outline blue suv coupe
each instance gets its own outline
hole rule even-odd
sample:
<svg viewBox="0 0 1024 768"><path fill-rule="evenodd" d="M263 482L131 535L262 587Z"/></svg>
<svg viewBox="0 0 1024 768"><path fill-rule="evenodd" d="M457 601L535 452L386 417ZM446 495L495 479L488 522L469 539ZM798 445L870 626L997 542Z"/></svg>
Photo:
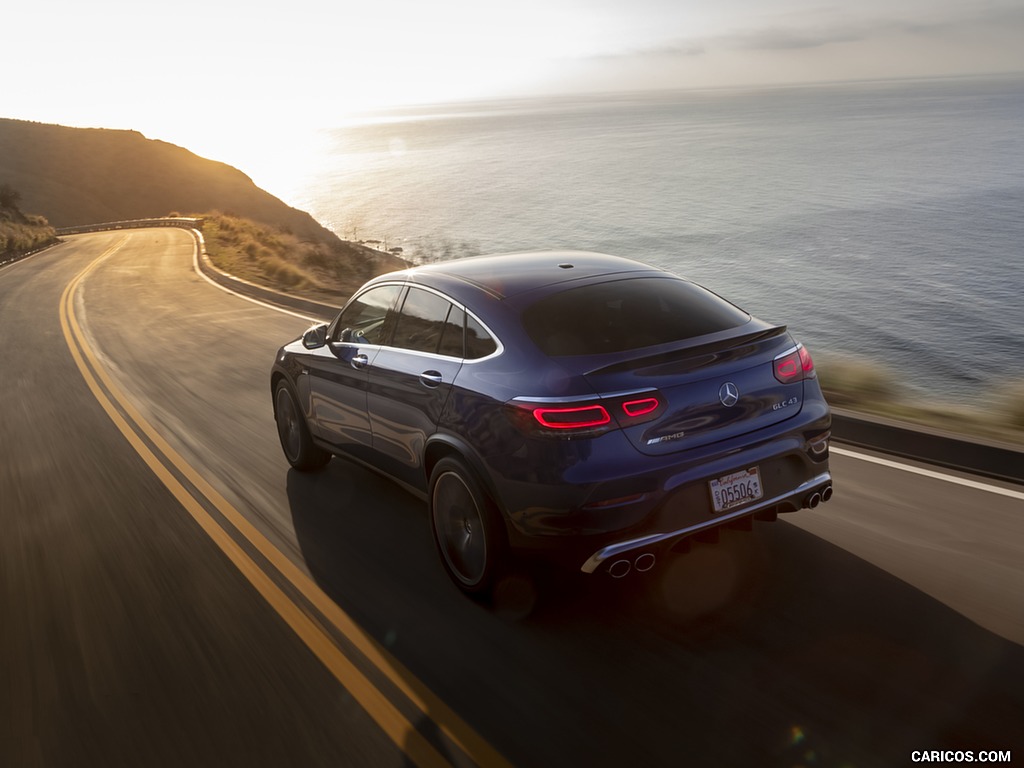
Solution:
<svg viewBox="0 0 1024 768"><path fill-rule="evenodd" d="M828 452L831 419L809 352L781 326L763 322L693 282L632 260L584 252L545 252L478 257L414 268L374 278L355 293L332 323L313 327L279 350L270 376L275 418L285 458L299 471L320 470L335 454L361 462L425 496L439 559L456 585L469 594L486 594L514 556L543 557L588 573L604 572L616 577L648 569L695 534L817 505L833 495Z"/></svg>

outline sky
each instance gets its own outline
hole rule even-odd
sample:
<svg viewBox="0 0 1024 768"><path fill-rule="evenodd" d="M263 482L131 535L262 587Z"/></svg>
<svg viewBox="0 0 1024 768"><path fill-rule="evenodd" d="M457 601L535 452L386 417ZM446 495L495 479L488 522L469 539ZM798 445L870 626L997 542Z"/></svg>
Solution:
<svg viewBox="0 0 1024 768"><path fill-rule="evenodd" d="M163 5L126 0L25 0L0 12L6 78L0 92L0 116L73 126L132 129L239 167L276 195L296 168L314 164L323 139L320 129L338 126L360 112L378 107L499 98L659 89L709 88L870 79L954 76L1024 71L1024 2L1020 0L559 0L299 0L251 1L181 0Z"/></svg>

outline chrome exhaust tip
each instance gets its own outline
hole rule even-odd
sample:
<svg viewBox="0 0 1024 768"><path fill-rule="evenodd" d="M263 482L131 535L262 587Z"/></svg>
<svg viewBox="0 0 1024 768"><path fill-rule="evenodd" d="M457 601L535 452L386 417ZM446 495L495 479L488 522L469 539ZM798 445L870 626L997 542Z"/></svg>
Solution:
<svg viewBox="0 0 1024 768"><path fill-rule="evenodd" d="M655 554L649 553L643 553L636 558L634 562L634 566L638 572L646 572L652 569L656 562Z"/></svg>
<svg viewBox="0 0 1024 768"><path fill-rule="evenodd" d="M608 570L609 575L613 578L620 579L626 576L630 571L632 567L628 560L618 560L611 564Z"/></svg>
<svg viewBox="0 0 1024 768"><path fill-rule="evenodd" d="M814 509L820 504L821 500L821 496L817 491L808 497L805 503L807 508Z"/></svg>
<svg viewBox="0 0 1024 768"><path fill-rule="evenodd" d="M821 502L827 502L832 498L833 494L833 488L831 484L826 486L821 493Z"/></svg>

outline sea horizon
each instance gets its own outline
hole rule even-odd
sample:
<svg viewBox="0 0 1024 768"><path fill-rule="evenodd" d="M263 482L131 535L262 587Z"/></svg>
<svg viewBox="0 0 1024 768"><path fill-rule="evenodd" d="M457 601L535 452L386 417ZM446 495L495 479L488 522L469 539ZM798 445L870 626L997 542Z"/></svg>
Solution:
<svg viewBox="0 0 1024 768"><path fill-rule="evenodd" d="M921 78L627 93L570 99L519 99L387 109L383 120L353 123L331 130L324 163L293 202L347 240L376 240L422 262L492 252L566 248L601 251L638 259L692 278L766 320L785 322L817 353L878 361L915 390L954 399L1024 378L1024 345L1016 303L1022 284L1024 181L1024 75Z"/></svg>

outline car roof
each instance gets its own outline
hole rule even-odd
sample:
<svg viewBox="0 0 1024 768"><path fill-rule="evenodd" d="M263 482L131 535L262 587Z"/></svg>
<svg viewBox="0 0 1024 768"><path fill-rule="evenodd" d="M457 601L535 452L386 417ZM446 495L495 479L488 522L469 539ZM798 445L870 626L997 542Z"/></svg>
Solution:
<svg viewBox="0 0 1024 768"><path fill-rule="evenodd" d="M585 251L560 250L556 251L522 252L464 258L411 268L389 277L405 276L410 281L440 287L453 281L467 283L501 300L532 290L598 277L634 273L665 273L661 270L630 259Z"/></svg>

